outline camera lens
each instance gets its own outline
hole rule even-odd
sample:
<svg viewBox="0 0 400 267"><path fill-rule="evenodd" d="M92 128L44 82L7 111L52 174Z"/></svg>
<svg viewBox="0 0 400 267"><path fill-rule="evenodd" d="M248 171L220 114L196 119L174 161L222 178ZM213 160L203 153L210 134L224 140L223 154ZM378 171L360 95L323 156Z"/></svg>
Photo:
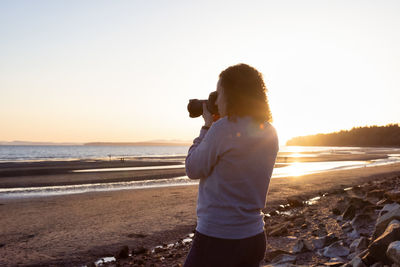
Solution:
<svg viewBox="0 0 400 267"><path fill-rule="evenodd" d="M216 106L217 92L215 91L211 93L210 94L208 100L204 100L194 99L189 100L189 105L188 103L187 109L191 118L200 117L203 113L203 103L206 103L207 110L212 114L216 115L219 114L217 104Z"/></svg>
<svg viewBox="0 0 400 267"><path fill-rule="evenodd" d="M188 101L190 102L189 103L187 107L187 108L189 112L189 115L191 118L195 118L201 116L203 112L203 104L204 100L192 99Z"/></svg>

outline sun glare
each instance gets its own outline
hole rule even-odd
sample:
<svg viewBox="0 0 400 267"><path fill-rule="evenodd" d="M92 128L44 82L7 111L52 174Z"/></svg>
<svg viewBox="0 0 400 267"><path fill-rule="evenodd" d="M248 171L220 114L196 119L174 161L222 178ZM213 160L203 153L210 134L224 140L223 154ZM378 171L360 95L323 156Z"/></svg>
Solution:
<svg viewBox="0 0 400 267"><path fill-rule="evenodd" d="M306 170L304 167L304 164L302 164L298 162L295 162L286 168L288 169L286 169L289 176L293 176L295 177L300 176L304 174L305 174Z"/></svg>

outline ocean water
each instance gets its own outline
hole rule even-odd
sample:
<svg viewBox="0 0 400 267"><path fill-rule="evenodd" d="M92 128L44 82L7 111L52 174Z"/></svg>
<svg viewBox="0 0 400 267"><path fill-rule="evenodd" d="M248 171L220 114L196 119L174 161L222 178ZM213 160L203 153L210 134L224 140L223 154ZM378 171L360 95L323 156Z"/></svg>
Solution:
<svg viewBox="0 0 400 267"><path fill-rule="evenodd" d="M63 160L82 159L101 159L108 158L108 154L113 157L157 157L186 156L189 146L128 146L124 147L108 146L0 146L0 162L15 161ZM371 154L387 155L388 157L370 160L345 161L341 160L335 161L297 162L285 163L281 167L275 168L273 173L272 178L292 177L315 173L319 173L332 170L363 168L392 164L400 162L400 148L388 148L384 147L380 148L373 147L369 148L353 147L309 147L281 146L279 157L317 157L322 155ZM18 188L0 188L0 199L7 198L13 198L75 194L102 191L110 191L132 189L137 189L186 185L192 185L199 182L196 180L191 180L186 176L155 180L88 184L36 187L28 188L24 187ZM180 165L157 167L159 166L98 169L74 170L71 172L93 172L94 174L100 171L119 171L151 169L184 167L184 162Z"/></svg>
<svg viewBox="0 0 400 267"><path fill-rule="evenodd" d="M54 146L50 145L44 146L38 146L22 145L20 146L0 146L0 162L31 161L58 160L71 160L80 159L85 160L100 159L118 158L123 157L127 158L132 157L148 157L146 156L156 157L186 156L189 146L82 146ZM339 154L382 154L400 155L400 148L379 148L373 147L369 148L355 147L320 147L280 146L280 155L294 157L315 157L322 154L330 154L334 153Z"/></svg>
<svg viewBox="0 0 400 267"><path fill-rule="evenodd" d="M183 156L187 154L189 146L82 146L35 146L23 145L21 146L0 146L0 162L31 161L56 160L73 160L80 159L84 160L97 159L109 159L109 155L113 158L126 157L124 158L133 157L156 156Z"/></svg>

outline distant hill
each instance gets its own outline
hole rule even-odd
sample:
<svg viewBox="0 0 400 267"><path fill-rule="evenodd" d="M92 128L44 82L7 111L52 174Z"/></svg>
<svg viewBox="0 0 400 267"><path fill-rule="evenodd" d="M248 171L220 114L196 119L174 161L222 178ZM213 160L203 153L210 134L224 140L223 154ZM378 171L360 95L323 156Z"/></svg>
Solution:
<svg viewBox="0 0 400 267"><path fill-rule="evenodd" d="M385 126L375 126L357 127L350 130L343 130L339 132L335 132L326 134L320 134L304 136L295 137L287 141L286 145L297 146L358 146L362 147L373 146L387 146L400 147L400 129L399 124L389 124Z"/></svg>

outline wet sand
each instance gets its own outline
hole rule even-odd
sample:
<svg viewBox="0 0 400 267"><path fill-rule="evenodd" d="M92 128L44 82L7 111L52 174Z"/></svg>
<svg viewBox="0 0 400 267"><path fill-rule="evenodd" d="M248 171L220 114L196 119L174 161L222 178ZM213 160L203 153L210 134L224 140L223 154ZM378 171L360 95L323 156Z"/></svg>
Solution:
<svg viewBox="0 0 400 267"><path fill-rule="evenodd" d="M0 265L24 265L47 264L73 266L85 264L107 255L111 255L122 245L128 245L132 248L140 246L152 247L164 243L174 242L193 230L196 221L195 212L197 193L197 186L181 186L175 187L90 193L48 197L43 197L20 199L0 199ZM267 210L285 202L286 197L297 195L312 197L321 192L329 191L336 188L342 188L373 180L400 174L400 163L391 165L347 170L340 170L289 178L280 178L272 179L267 202Z"/></svg>
<svg viewBox="0 0 400 267"><path fill-rule="evenodd" d="M185 157L181 156L173 156L169 157L147 157L127 159L123 161L117 160L110 161L104 160L88 160L56 161L18 162L0 163L0 188L34 187L45 186L76 185L80 184L122 182L170 178L185 176L184 163ZM283 167L294 162L316 162L339 161L365 161L388 158L387 154L380 153L364 154L340 154L335 153L310 157L292 157L287 153L282 153L278 156L276 167ZM105 169L112 168L147 167L158 167L163 165L167 169L147 170L101 171ZM90 169L96 169L100 170L96 172L73 172L77 170L87 170ZM168 168L174 165L182 165L182 167Z"/></svg>
<svg viewBox="0 0 400 267"><path fill-rule="evenodd" d="M178 158L174 157L170 159L165 158L152 160L148 158L139 160L113 161L84 161L80 160L76 161L54 161L10 163L0 163L0 188L33 187L44 186L72 185L94 183L104 183L143 180L167 178L177 177L186 175L183 165L184 157ZM183 166L171 169L145 170L141 170L96 172L72 172L76 170L101 169L114 168L145 167L173 166L174 165L181 165Z"/></svg>

